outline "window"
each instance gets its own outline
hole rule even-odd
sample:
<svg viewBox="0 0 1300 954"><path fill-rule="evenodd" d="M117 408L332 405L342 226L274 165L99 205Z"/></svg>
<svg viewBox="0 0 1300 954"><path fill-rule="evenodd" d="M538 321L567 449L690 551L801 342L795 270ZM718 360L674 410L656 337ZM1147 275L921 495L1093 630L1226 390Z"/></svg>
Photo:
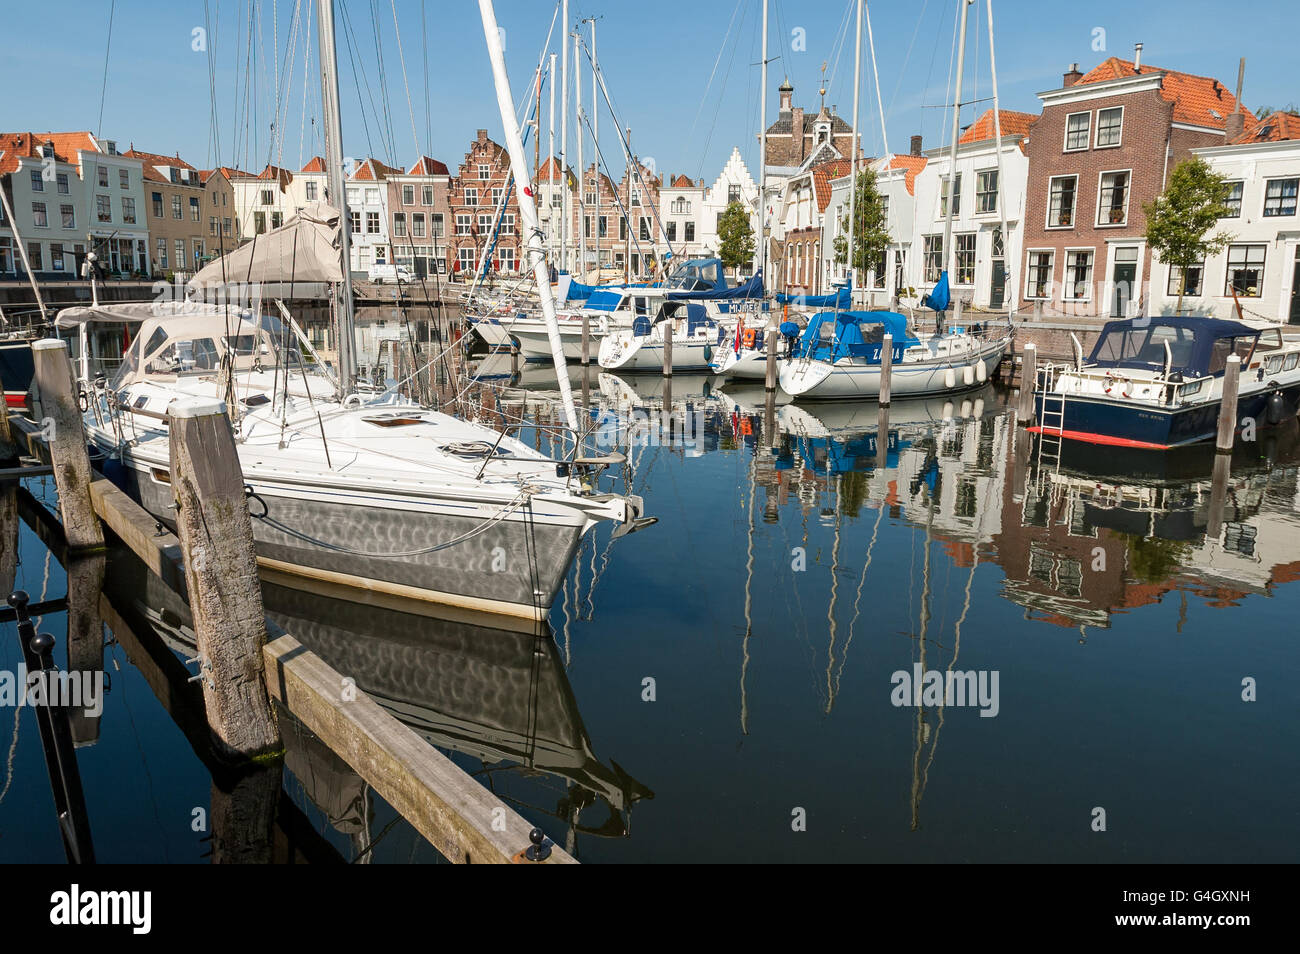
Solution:
<svg viewBox="0 0 1300 954"><path fill-rule="evenodd" d="M1095 147L1100 148L1120 146L1121 142L1123 107L1112 107L1098 110L1098 118Z"/></svg>
<svg viewBox="0 0 1300 954"><path fill-rule="evenodd" d="M997 169L981 171L977 174L976 209L976 214L993 213L997 211L997 196L998 190Z"/></svg>
<svg viewBox="0 0 1300 954"><path fill-rule="evenodd" d="M641 205L641 197L639 189L633 189L631 195L631 206L638 207Z"/></svg>
<svg viewBox="0 0 1300 954"><path fill-rule="evenodd" d="M63 271L65 266L63 248L62 244L55 243L50 246L51 267L55 271Z"/></svg>
<svg viewBox="0 0 1300 954"><path fill-rule="evenodd" d="M595 193L590 191L584 192L584 204L589 205L595 205Z"/></svg>
<svg viewBox="0 0 1300 954"><path fill-rule="evenodd" d="M1186 285L1181 290L1183 295L1191 297L1198 297L1202 294L1203 262L1188 266L1186 270ZM1179 296L1183 269L1177 266L1170 266L1169 271L1167 290L1167 295L1174 297Z"/></svg>
<svg viewBox="0 0 1300 954"><path fill-rule="evenodd" d="M1239 296L1256 298L1261 296L1266 247L1262 244L1252 245L1230 245L1228 255L1224 295L1229 298L1234 292Z"/></svg>
<svg viewBox="0 0 1300 954"><path fill-rule="evenodd" d="M28 245L28 255L32 271L39 271L43 270L42 246L39 242L30 242Z"/></svg>
<svg viewBox="0 0 1300 954"><path fill-rule="evenodd" d="M154 217L160 218L164 215L163 208L163 198L161 192L151 192L152 213Z"/></svg>
<svg viewBox="0 0 1300 954"><path fill-rule="evenodd" d="M1067 117L1064 151L1071 151L1086 150L1089 142L1091 116L1091 112L1070 113Z"/></svg>
<svg viewBox="0 0 1300 954"><path fill-rule="evenodd" d="M608 231L608 216L601 215L598 221L598 237L603 238L607 237ZM693 227L693 223L687 223L687 241L692 240L694 234Z"/></svg>
<svg viewBox="0 0 1300 954"><path fill-rule="evenodd" d="M433 204L433 187L430 185L426 185L422 187L422 204L428 206Z"/></svg>
<svg viewBox="0 0 1300 954"><path fill-rule="evenodd" d="M102 195L96 194L96 205L97 221L103 223L107 223L112 221L110 197L106 195Z"/></svg>
<svg viewBox="0 0 1300 954"><path fill-rule="evenodd" d="M1049 191L1048 228L1062 228L1072 226L1077 180L1077 176L1052 177L1049 183Z"/></svg>
<svg viewBox="0 0 1300 954"><path fill-rule="evenodd" d="M894 277L894 287L896 295L905 285L906 253L904 249L896 249L894 255L895 272Z"/></svg>
<svg viewBox="0 0 1300 954"><path fill-rule="evenodd" d="M127 224L136 224L136 211L134 198L130 197L121 197L123 218L123 222Z"/></svg>
<svg viewBox="0 0 1300 954"><path fill-rule="evenodd" d="M478 194L477 189L471 188L466 188L464 195L464 205L469 206L478 206Z"/></svg>
<svg viewBox="0 0 1300 954"><path fill-rule="evenodd" d="M349 211L351 234L361 234L361 217L359 211Z"/></svg>
<svg viewBox="0 0 1300 954"><path fill-rule="evenodd" d="M157 238L158 267L165 270L168 266L168 250L166 238Z"/></svg>
<svg viewBox="0 0 1300 954"><path fill-rule="evenodd" d="M639 240L643 242L648 242L650 238L649 220L644 216L640 218L639 225Z"/></svg>
<svg viewBox="0 0 1300 954"><path fill-rule="evenodd" d="M31 182L31 190L34 192L44 192L44 182L41 169L32 169L30 174Z"/></svg>
<svg viewBox="0 0 1300 954"><path fill-rule="evenodd" d="M1051 297L1052 278L1054 253L1050 251L1029 252L1026 280L1026 298L1033 299L1047 299Z"/></svg>
<svg viewBox="0 0 1300 954"><path fill-rule="evenodd" d="M1296 214L1297 200L1297 189L1300 184L1300 179L1295 178L1267 180L1263 213L1263 217L1292 216Z"/></svg>
<svg viewBox="0 0 1300 954"><path fill-rule="evenodd" d="M198 268L203 258L204 249L202 240L196 238L193 243L193 259L195 268Z"/></svg>
<svg viewBox="0 0 1300 954"><path fill-rule="evenodd" d="M1097 225L1122 225L1126 223L1130 173L1126 171L1103 173L1100 180L1099 199Z"/></svg>
<svg viewBox="0 0 1300 954"><path fill-rule="evenodd" d="M515 214L507 212L502 214L500 233L502 235L511 235L515 234Z"/></svg>
<svg viewBox="0 0 1300 954"><path fill-rule="evenodd" d="M513 247L503 246L498 249L498 266L501 271L507 272L511 272L515 271L515 250Z"/></svg>
<svg viewBox="0 0 1300 954"><path fill-rule="evenodd" d="M406 226L406 217L405 213L395 213L393 221L394 229L393 236L401 237L405 237L407 233Z"/></svg>
<svg viewBox="0 0 1300 954"><path fill-rule="evenodd" d="M106 188L108 187L108 168L102 165L97 167L97 182L99 187Z"/></svg>
<svg viewBox="0 0 1300 954"><path fill-rule="evenodd" d="M32 202L32 214L33 224L35 227L44 228L48 227L48 221L46 205L44 202Z"/></svg>
<svg viewBox="0 0 1300 954"><path fill-rule="evenodd" d="M63 204L60 208L62 229L73 229L76 227L75 220L75 211L73 205Z"/></svg>
<svg viewBox="0 0 1300 954"><path fill-rule="evenodd" d="M379 190L375 188L367 188L365 191L365 202L369 205L375 205L379 204Z"/></svg>
<svg viewBox="0 0 1300 954"><path fill-rule="evenodd" d="M883 249L878 255L872 265L872 286L876 289L884 289L886 286L887 262L887 254ZM958 246L960 250L960 240Z"/></svg>
<svg viewBox="0 0 1300 954"><path fill-rule="evenodd" d="M991 245L992 258L1003 258L1005 255L1005 244L1003 240L1002 231L999 227L992 230Z"/></svg>
<svg viewBox="0 0 1300 954"><path fill-rule="evenodd" d="M494 187L491 191L491 200L494 208L500 205L503 192L503 188L499 187Z"/></svg>
<svg viewBox="0 0 1300 954"><path fill-rule="evenodd" d="M201 222L200 207L200 200L196 197L190 197L189 202L191 217L191 221L196 222Z"/></svg>
<svg viewBox="0 0 1300 954"><path fill-rule="evenodd" d="M485 180L490 178L490 165L485 163L480 163L477 168L478 172L478 178L481 180Z"/></svg>
<svg viewBox="0 0 1300 954"><path fill-rule="evenodd" d="M67 173L57 173L56 177L58 193L66 195L69 194L69 178Z"/></svg>
<svg viewBox="0 0 1300 954"><path fill-rule="evenodd" d="M265 189L260 191L260 204L264 206L270 206L274 204L274 199L273 190L269 189Z"/></svg>
<svg viewBox="0 0 1300 954"><path fill-rule="evenodd" d="M948 177L941 177L941 187L939 211L939 219L948 216L947 201L949 192ZM960 214L961 183L961 173L957 173L955 177L955 183L952 188L953 202L952 214L955 216Z"/></svg>
<svg viewBox="0 0 1300 954"><path fill-rule="evenodd" d="M181 196L178 194L171 196L171 203L172 219L179 220L183 219Z"/></svg>
<svg viewBox="0 0 1300 954"><path fill-rule="evenodd" d="M741 186L732 184L728 186L728 204L735 202L740 202L742 197L741 192Z"/></svg>
<svg viewBox="0 0 1300 954"><path fill-rule="evenodd" d="M412 233L414 237L425 237L426 233L426 217L425 213L415 213L412 217Z"/></svg>
<svg viewBox="0 0 1300 954"><path fill-rule="evenodd" d="M684 225L684 241L689 243L695 240L695 221L687 221Z"/></svg>
<svg viewBox="0 0 1300 954"><path fill-rule="evenodd" d="M218 232L218 218L214 216L209 217L209 235L216 236Z"/></svg>
<svg viewBox="0 0 1300 954"><path fill-rule="evenodd" d="M976 233L963 233L954 236L955 244L955 277L954 284L959 285L973 285L975 278L975 259Z"/></svg>
<svg viewBox="0 0 1300 954"><path fill-rule="evenodd" d="M129 174L129 170L125 169L119 169L119 180L120 188L124 190L129 189L130 185Z"/></svg>
<svg viewBox="0 0 1300 954"><path fill-rule="evenodd" d="M271 228L274 229L280 228L282 224L282 213L279 211L273 211L271 214Z"/></svg>
<svg viewBox="0 0 1300 954"><path fill-rule="evenodd" d="M619 240L626 240L628 235L628 221L626 217L621 217L619 220Z"/></svg>
<svg viewBox="0 0 1300 954"><path fill-rule="evenodd" d="M492 228L492 215L488 213L480 213L477 218L477 224L478 234L482 235L486 235L490 233Z"/></svg>
<svg viewBox="0 0 1300 954"><path fill-rule="evenodd" d="M930 282L938 281L943 270L944 258L942 235L926 235L924 240L923 281Z"/></svg>
<svg viewBox="0 0 1300 954"><path fill-rule="evenodd" d="M432 232L431 230L432 237L444 237L444 216L440 213L433 213L431 219Z"/></svg>
<svg viewBox="0 0 1300 954"><path fill-rule="evenodd" d="M665 224L666 240L671 243L676 241L677 237L677 221L670 220Z"/></svg>
<svg viewBox="0 0 1300 954"><path fill-rule="evenodd" d="M407 205L414 204L414 184L404 184L402 187L402 204Z"/></svg>
<svg viewBox="0 0 1300 954"><path fill-rule="evenodd" d="M308 201L312 201L318 199L318 183L314 181L307 181L305 184L305 196Z"/></svg>
<svg viewBox="0 0 1300 954"><path fill-rule="evenodd" d="M1077 301L1090 301L1092 296L1092 278L1094 254L1092 250L1066 251L1065 284L1063 290L1063 299Z"/></svg>
<svg viewBox="0 0 1300 954"><path fill-rule="evenodd" d="M473 273L475 269L476 257L476 250L472 247L463 247L458 250L457 260L461 271L466 272Z"/></svg>
<svg viewBox="0 0 1300 954"><path fill-rule="evenodd" d="M368 211L366 214L366 234L380 234L379 212Z"/></svg>
<svg viewBox="0 0 1300 954"><path fill-rule="evenodd" d="M254 211L255 231L258 234L263 234L266 230L266 216L264 211Z"/></svg>
<svg viewBox="0 0 1300 954"><path fill-rule="evenodd" d="M185 243L185 239L175 239L174 248L175 255L173 264L175 268L180 269L184 268L186 262Z"/></svg>
<svg viewBox="0 0 1300 954"><path fill-rule="evenodd" d="M222 227L223 235L229 236L232 235L232 221L230 217L223 217Z"/></svg>
<svg viewBox="0 0 1300 954"><path fill-rule="evenodd" d="M1228 210L1223 217L1226 218L1239 218L1241 214L1242 199L1243 195L1244 182L1239 180L1229 183L1230 190L1224 204Z"/></svg>
<svg viewBox="0 0 1300 954"><path fill-rule="evenodd" d="M471 235L471 216L468 214L456 214L456 234L462 236Z"/></svg>

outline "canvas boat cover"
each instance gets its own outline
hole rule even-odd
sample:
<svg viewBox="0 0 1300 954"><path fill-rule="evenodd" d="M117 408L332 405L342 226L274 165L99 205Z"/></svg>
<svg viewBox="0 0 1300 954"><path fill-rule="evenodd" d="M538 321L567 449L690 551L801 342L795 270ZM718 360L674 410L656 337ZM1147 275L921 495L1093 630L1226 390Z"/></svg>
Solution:
<svg viewBox="0 0 1300 954"><path fill-rule="evenodd" d="M235 283L304 282L342 283L343 279L339 211L325 202L314 202L306 205L279 228L260 235L201 268L190 281L190 286L211 286Z"/></svg>
<svg viewBox="0 0 1300 954"><path fill-rule="evenodd" d="M907 320L904 315L891 312L828 312L816 313L810 320L797 345L795 356L834 362L846 357L864 358L869 362L879 362L883 334L892 334L895 359L901 358L902 351L918 343L917 339L907 331Z"/></svg>

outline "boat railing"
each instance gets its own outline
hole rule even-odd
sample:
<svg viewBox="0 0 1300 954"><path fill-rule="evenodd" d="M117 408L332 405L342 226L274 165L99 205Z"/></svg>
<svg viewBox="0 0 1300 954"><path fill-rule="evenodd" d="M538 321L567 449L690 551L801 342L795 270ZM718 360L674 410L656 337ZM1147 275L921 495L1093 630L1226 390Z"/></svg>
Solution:
<svg viewBox="0 0 1300 954"><path fill-rule="evenodd" d="M1074 364L1060 364L1048 362L1037 367L1035 389L1047 392L1057 388L1060 376L1067 373L1077 381L1089 381L1102 384L1108 394L1118 387L1120 395L1126 398L1132 397L1123 385L1136 385L1159 386L1158 404L1162 405L1173 404L1176 396L1199 394L1206 383L1214 380L1214 375L1183 376L1180 371L1177 379L1160 371L1153 371L1150 377L1143 376L1133 377L1130 373L1133 369L1103 367L1095 365L1078 367Z"/></svg>
<svg viewBox="0 0 1300 954"><path fill-rule="evenodd" d="M584 436L573 428L563 424L532 421L522 421L502 424L490 452L484 455L482 463L474 478L481 479L489 462L496 458L502 440L509 434L529 430L533 430L554 437L560 437L564 445L569 445L561 457L550 456L549 460L565 468L566 489L570 487L575 473L579 465L603 465L619 462L619 457L583 459L578 456Z"/></svg>

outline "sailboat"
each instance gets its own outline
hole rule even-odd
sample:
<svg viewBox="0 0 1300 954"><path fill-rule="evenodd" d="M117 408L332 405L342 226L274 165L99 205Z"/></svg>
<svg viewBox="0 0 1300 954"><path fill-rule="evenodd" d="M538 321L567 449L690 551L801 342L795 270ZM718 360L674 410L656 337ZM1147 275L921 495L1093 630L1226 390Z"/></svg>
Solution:
<svg viewBox="0 0 1300 954"><path fill-rule="evenodd" d="M567 449L561 458L545 455L513 436L390 396L378 401L355 387L354 346L345 221L332 0L321 0L317 9L331 194L341 208L314 208L309 217L335 226L289 242L282 233L262 236L237 275L240 280L263 280L278 268L292 278L318 268L335 287L339 342L338 376L303 359L310 344L284 309L282 321L259 310L189 301L66 309L58 318L64 327L97 320L138 322L138 330L114 378L86 382L89 407L84 417L90 442L106 457L105 469L163 523L173 524L168 411L176 401L196 397L224 400L236 432L236 447L248 492L259 564L281 576L346 586L358 594L380 593L535 621L544 619L584 534L608 520L626 532L640 527L641 499L598 491L599 472L615 458L584 458L562 356L556 356L568 426L547 426ZM521 151L513 111L501 101L512 151ZM498 48L493 56L499 95L509 98ZM531 198L523 212L526 229L537 230ZM549 311L549 287L541 287L543 309ZM488 40L500 42L493 17ZM538 256L539 284L546 265Z"/></svg>

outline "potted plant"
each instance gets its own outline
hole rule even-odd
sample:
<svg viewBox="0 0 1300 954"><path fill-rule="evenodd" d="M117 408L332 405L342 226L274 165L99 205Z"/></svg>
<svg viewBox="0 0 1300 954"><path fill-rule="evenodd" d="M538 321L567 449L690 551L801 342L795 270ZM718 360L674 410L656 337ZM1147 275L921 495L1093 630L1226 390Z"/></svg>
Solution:
<svg viewBox="0 0 1300 954"><path fill-rule="evenodd" d="M1069 212L1062 212L1059 217L1058 223L1060 226L1067 227L1071 226L1072 222L1072 214Z"/></svg>
<svg viewBox="0 0 1300 954"><path fill-rule="evenodd" d="M1109 210L1109 224L1122 224L1124 219L1124 210L1121 208L1113 208Z"/></svg>

